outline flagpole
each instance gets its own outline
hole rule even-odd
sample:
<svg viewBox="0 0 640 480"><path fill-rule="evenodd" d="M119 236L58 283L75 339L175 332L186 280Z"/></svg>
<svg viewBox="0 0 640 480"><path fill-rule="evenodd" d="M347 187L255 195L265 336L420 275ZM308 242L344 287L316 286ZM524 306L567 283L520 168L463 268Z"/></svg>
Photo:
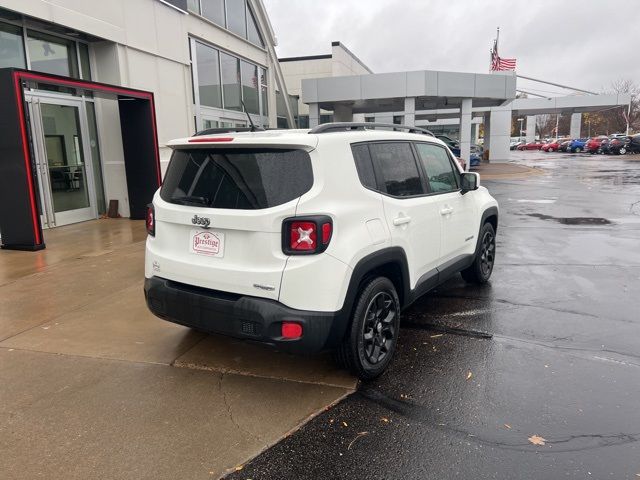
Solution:
<svg viewBox="0 0 640 480"><path fill-rule="evenodd" d="M631 102L630 102L628 107L627 118L626 117L627 122L626 131L626 135L629 136L630 126L630 120L631 106Z"/></svg>
<svg viewBox="0 0 640 480"><path fill-rule="evenodd" d="M497 30L497 34L495 44L496 49L496 53L498 52L498 48L499 36L500 30L498 25Z"/></svg>

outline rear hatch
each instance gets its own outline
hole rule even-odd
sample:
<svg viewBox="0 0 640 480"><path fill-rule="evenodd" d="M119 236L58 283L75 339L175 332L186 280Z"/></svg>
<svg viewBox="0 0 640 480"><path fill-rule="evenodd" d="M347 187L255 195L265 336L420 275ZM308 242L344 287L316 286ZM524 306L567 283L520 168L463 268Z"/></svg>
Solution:
<svg viewBox="0 0 640 480"><path fill-rule="evenodd" d="M147 263L152 262L154 275L178 282L224 292L278 299L282 274L288 257L282 252L281 233L283 220L295 215L299 197L311 189L313 182L310 147L287 147L268 145L240 145L236 141L232 147L221 145L175 146L162 188L154 199L156 233L147 243Z"/></svg>

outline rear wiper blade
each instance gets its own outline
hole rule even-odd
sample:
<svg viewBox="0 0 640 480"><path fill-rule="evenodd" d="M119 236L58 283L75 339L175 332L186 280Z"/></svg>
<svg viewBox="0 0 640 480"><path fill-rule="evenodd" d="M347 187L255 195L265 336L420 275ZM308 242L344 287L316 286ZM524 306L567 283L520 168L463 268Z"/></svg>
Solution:
<svg viewBox="0 0 640 480"><path fill-rule="evenodd" d="M175 203L186 205L192 205L192 204L209 206L210 204L209 200L205 197L195 196L184 196L180 197L176 197L171 199Z"/></svg>

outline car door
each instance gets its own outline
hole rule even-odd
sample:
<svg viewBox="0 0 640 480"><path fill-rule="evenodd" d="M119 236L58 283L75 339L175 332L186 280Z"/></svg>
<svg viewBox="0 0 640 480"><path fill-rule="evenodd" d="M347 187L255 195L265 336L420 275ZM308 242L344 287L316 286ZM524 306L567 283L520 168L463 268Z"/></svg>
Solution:
<svg viewBox="0 0 640 480"><path fill-rule="evenodd" d="M407 257L411 288L415 288L418 283L437 279L437 267L440 256L441 232L441 222L438 207L438 199L429 196L424 179L420 174L420 168L411 142L397 142L368 143L379 191L382 193L385 218L390 234L392 245L403 249Z"/></svg>
<svg viewBox="0 0 640 480"><path fill-rule="evenodd" d="M477 209L473 197L475 192L468 192L463 195L460 188L460 173L451 156L445 148L437 144L427 143L416 143L416 148L428 185L432 198L436 200L441 227L440 266L460 259L465 255L474 254L479 226Z"/></svg>

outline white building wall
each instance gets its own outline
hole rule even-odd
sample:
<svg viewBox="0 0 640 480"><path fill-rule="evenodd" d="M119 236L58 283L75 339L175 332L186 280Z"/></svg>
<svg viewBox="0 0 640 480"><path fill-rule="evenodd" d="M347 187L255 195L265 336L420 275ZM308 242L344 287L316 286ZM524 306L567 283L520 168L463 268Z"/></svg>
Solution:
<svg viewBox="0 0 640 480"><path fill-rule="evenodd" d="M280 62L281 69L283 73L289 94L301 96L301 84L303 79L332 77L332 58L323 58L321 59L308 59L288 62ZM309 106L299 101L299 115L309 115Z"/></svg>
<svg viewBox="0 0 640 480"><path fill-rule="evenodd" d="M270 67L267 51L195 14L187 14L157 0L2 0L2 7L104 39L89 45L92 73L92 80L154 92L162 172L166 170L171 151L165 145L171 139L188 136L194 133L194 110L190 68L189 37L193 37L266 68ZM121 215L128 216L128 200L117 103L97 100L96 112L101 151L106 199L119 199ZM270 125L275 127L275 79L270 70L268 91L270 114Z"/></svg>

